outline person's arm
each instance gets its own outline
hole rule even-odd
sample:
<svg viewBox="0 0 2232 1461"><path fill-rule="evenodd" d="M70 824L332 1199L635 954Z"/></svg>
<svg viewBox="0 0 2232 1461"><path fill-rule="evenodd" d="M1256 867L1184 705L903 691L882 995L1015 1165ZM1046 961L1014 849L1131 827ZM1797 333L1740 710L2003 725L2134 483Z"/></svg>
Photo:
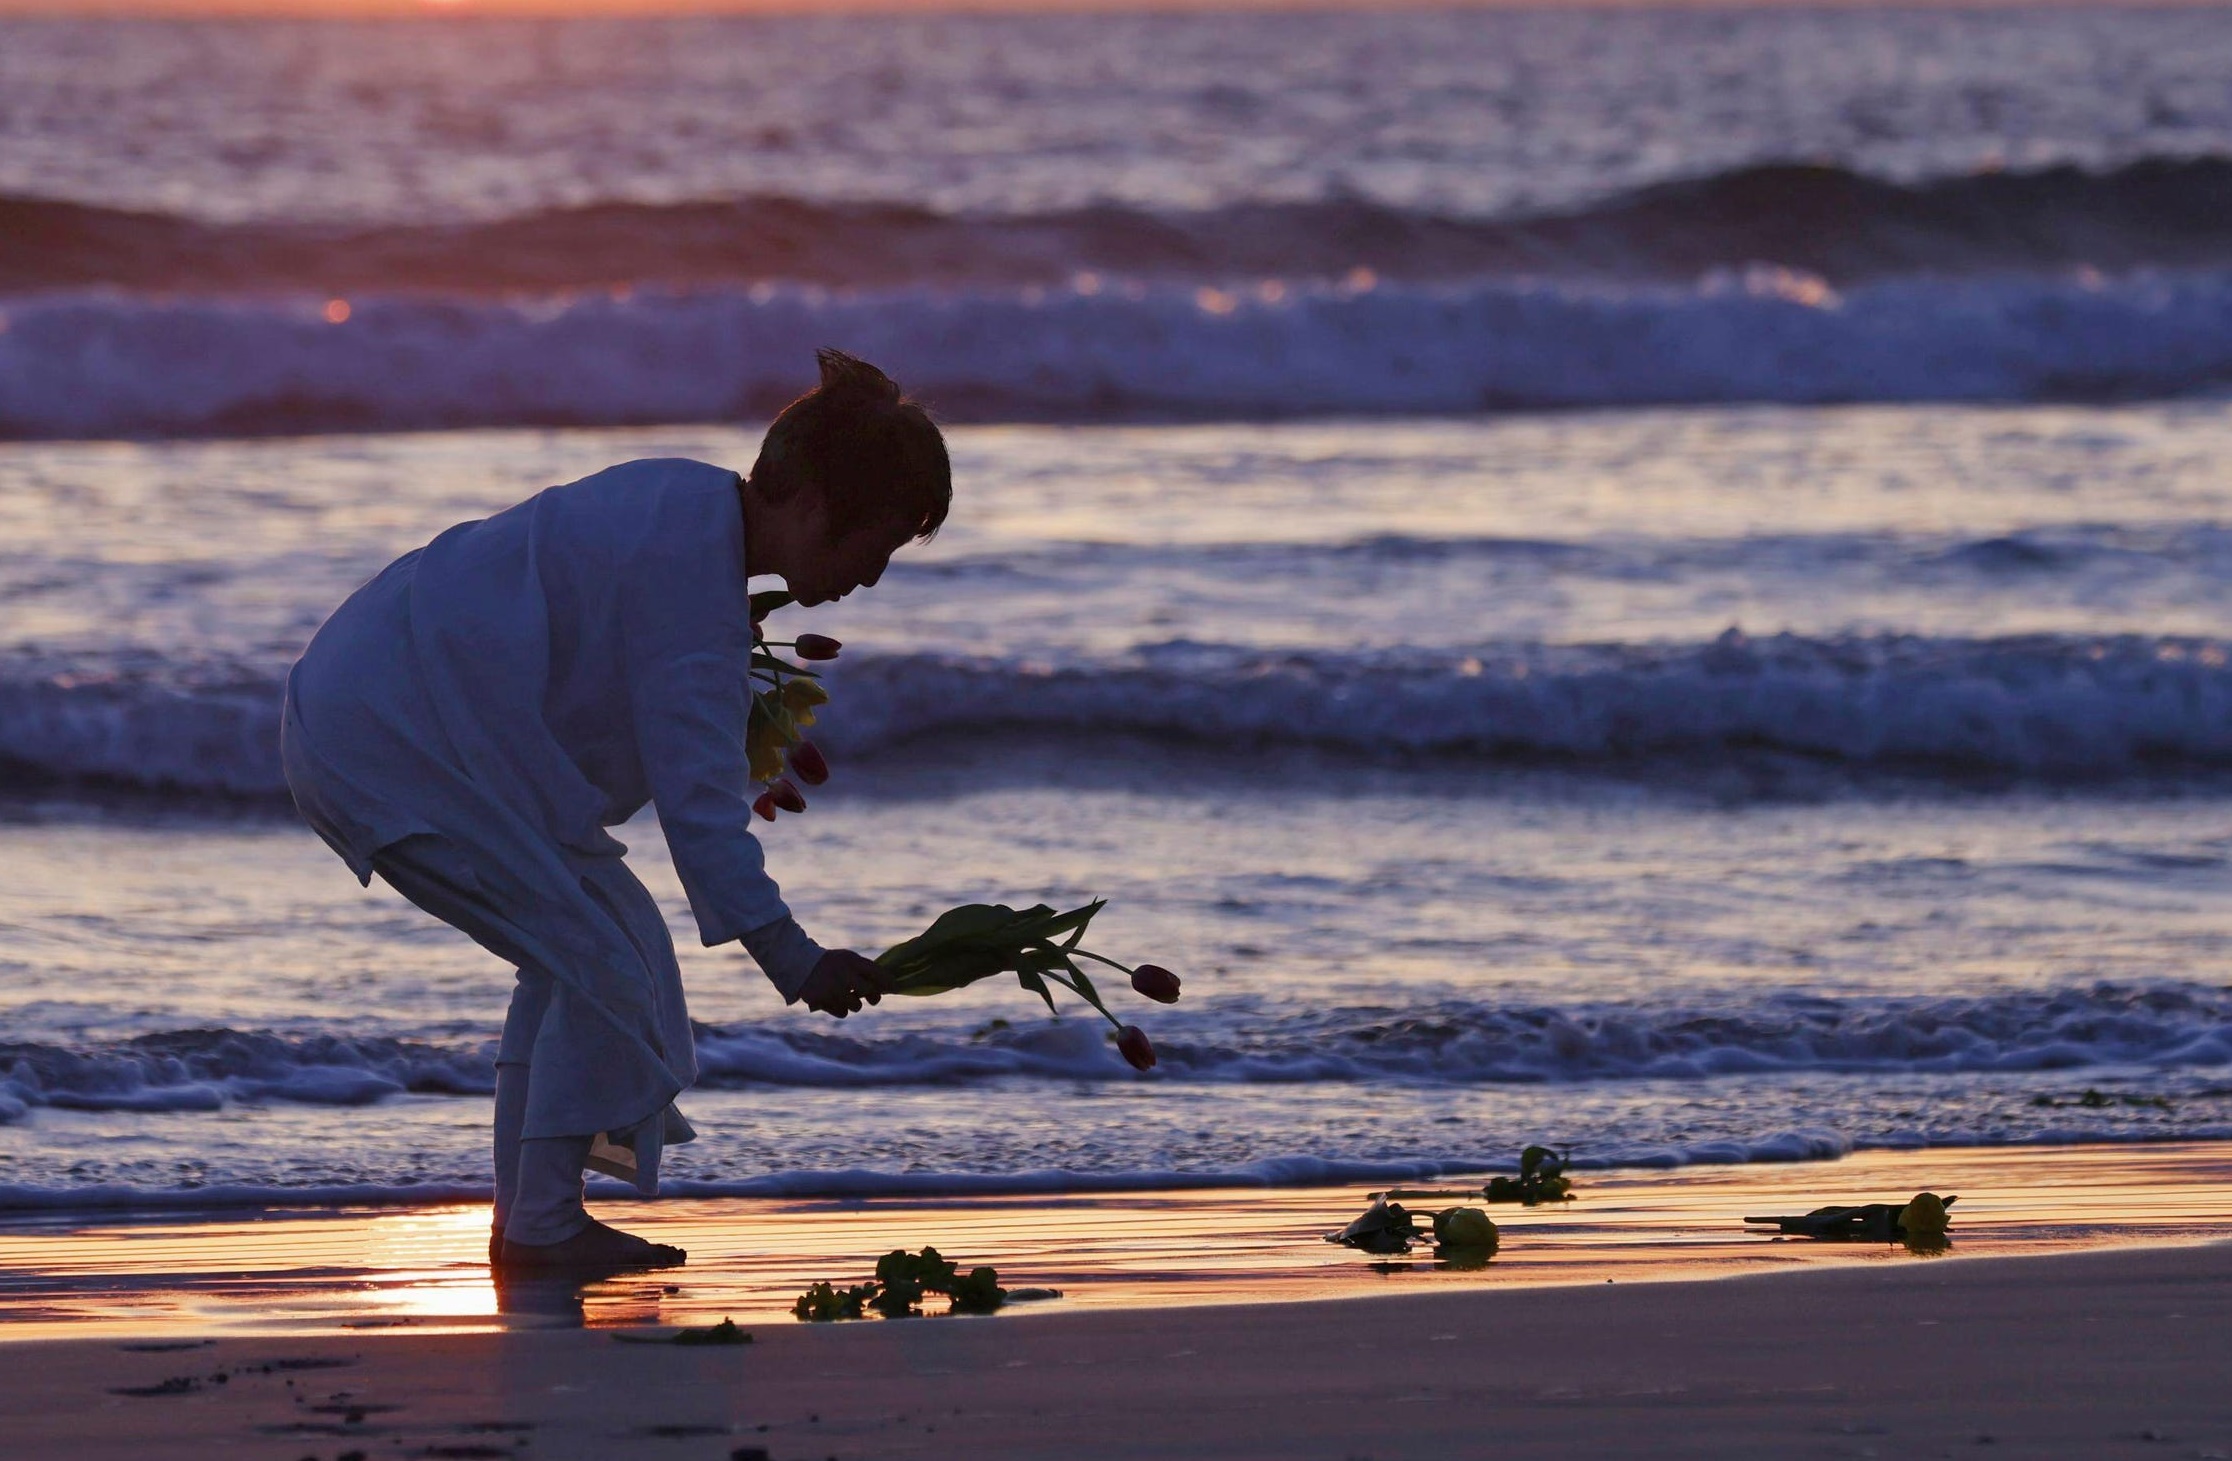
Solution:
<svg viewBox="0 0 2232 1461"><path fill-rule="evenodd" d="M787 1001L795 1003L823 951L797 926L765 866L764 852L752 831L744 737L750 700L734 661L710 651L667 659L641 672L630 690L637 742L661 826L706 946L741 940Z"/></svg>
<svg viewBox="0 0 2232 1461"><path fill-rule="evenodd" d="M667 660L639 679L633 699L638 741L665 836L706 946L739 939L785 1000L840 1018L880 999L889 981L874 962L850 950L825 950L806 935L784 904L751 825L744 733L750 708L748 694L734 666L716 653Z"/></svg>
<svg viewBox="0 0 2232 1461"><path fill-rule="evenodd" d="M789 1003L796 1003L817 965L826 951L809 937L793 917L787 915L780 919L744 932L740 937L747 951Z"/></svg>

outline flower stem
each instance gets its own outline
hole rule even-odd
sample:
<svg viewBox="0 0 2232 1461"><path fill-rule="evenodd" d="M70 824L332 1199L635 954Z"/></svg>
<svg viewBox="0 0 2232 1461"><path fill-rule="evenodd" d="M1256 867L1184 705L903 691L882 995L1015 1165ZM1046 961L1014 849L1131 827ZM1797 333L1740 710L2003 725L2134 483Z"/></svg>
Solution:
<svg viewBox="0 0 2232 1461"><path fill-rule="evenodd" d="M1098 998L1086 995L1078 985L1049 970L1043 972L1041 977L1049 979L1076 994L1094 1008L1120 1030L1123 1026Z"/></svg>

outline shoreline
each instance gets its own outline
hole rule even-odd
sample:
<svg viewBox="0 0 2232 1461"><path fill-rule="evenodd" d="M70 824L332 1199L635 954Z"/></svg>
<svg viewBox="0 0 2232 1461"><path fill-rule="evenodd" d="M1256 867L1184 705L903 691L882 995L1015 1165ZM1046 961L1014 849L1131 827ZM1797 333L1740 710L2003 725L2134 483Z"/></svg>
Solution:
<svg viewBox="0 0 2232 1461"><path fill-rule="evenodd" d="M1383 1299L1048 1315L1023 1326L995 1321L758 1325L750 1346L680 1349L620 1342L598 1331L229 1339L135 1347L88 1339L12 1345L0 1374L0 1431L12 1456L223 1458L243 1454L487 1457L842 1457L846 1461L952 1457L1419 1458L1522 1455L1781 1456L1963 1455L1988 1445L2021 1456L2232 1455L2232 1414L2223 1407L2221 1337L2232 1322L2232 1243L2192 1247L1832 1269L1749 1282L1692 1281L1455 1291Z"/></svg>
<svg viewBox="0 0 2232 1461"><path fill-rule="evenodd" d="M593 1172L584 1174L586 1202L626 1214L687 1203L855 1203L1034 1202L1084 1198L1112 1199L1316 1189L1365 1192L1372 1188L1479 1187L1490 1177L1513 1175L1515 1167L1393 1160L1348 1162L1278 1158L1236 1169L1105 1173L1088 1169L1042 1168L996 1173L893 1173L879 1169L806 1169L735 1181L669 1178L658 1195L645 1196L627 1183ZM136 1188L100 1183L73 1189L0 1186L0 1232L43 1222L71 1223L254 1220L269 1214L362 1214L485 1206L493 1189L483 1181L276 1185L218 1182L195 1188ZM1574 1159L1566 1170L1578 1183L1677 1180L1681 1174L1812 1168L1968 1154L2123 1153L2221 1149L2232 1154L2232 1135L2213 1127L2190 1133L2103 1138L2054 1136L1994 1142L1955 1141L1841 1145L1795 1132L1751 1144L1752 1155L1724 1155L1739 1144L1705 1143L1700 1149L1635 1160Z"/></svg>
<svg viewBox="0 0 2232 1461"><path fill-rule="evenodd" d="M1867 1201L1902 1201L1921 1189L1956 1196L1949 1259L2193 1245L2232 1238L2232 1142L1875 1150L1828 1162L1577 1172L1576 1200L1534 1208L1485 1203L1504 1239L1492 1264L1464 1268L1437 1260L1429 1248L1379 1259L1322 1241L1367 1205L1366 1185L882 1199L668 1199L592 1206L623 1226L692 1251L688 1267L583 1284L497 1284L486 1267L487 1207L477 1204L208 1213L31 1211L0 1220L0 1354L29 1343L85 1337L119 1342L284 1334L440 1333L739 1322L790 1327L789 1304L810 1282L862 1282L883 1251L933 1244L965 1265L992 1263L1006 1285L1060 1288L1062 1300L1013 1312L1035 1322L1065 1313L1188 1309L1450 1291L1493 1292L1860 1266L1892 1270L1924 1261L1899 1247L1778 1237L1744 1225L1745 1217ZM1453 1196L1409 1202L1424 1211L1463 1201ZM1415 1185L1455 1194L1457 1181Z"/></svg>

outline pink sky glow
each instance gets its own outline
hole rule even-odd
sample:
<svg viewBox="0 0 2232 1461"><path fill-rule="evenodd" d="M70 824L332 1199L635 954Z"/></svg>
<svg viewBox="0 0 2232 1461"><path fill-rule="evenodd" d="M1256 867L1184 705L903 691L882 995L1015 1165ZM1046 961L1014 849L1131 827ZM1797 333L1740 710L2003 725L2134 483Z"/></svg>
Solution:
<svg viewBox="0 0 2232 1461"><path fill-rule="evenodd" d="M421 16L746 14L845 10L858 11L985 10L1038 12L1071 10L1289 8L1355 9L1424 7L1445 8L1452 3L1486 8L1556 6L1575 8L1692 8L1725 6L1731 0L1661 0L1640 6L1633 0L0 0L0 14L84 17L98 15L217 16ZM1747 0L1763 8L1836 8L1871 4L1874 0ZM1935 0L1947 8L2011 8L2033 0ZM2169 4L2214 9L2228 0L2167 0ZM2071 5L2094 5L2100 0L2066 0ZM2158 5L2164 0L2133 0Z"/></svg>

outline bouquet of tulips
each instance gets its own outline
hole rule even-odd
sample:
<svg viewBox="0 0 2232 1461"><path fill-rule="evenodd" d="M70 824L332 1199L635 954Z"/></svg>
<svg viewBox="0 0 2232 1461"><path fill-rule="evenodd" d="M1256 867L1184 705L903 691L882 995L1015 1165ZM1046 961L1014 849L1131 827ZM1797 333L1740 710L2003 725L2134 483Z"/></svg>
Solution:
<svg viewBox="0 0 2232 1461"><path fill-rule="evenodd" d="M947 911L922 934L886 949L875 961L892 976L897 994L930 996L1008 972L1015 974L1021 987L1043 999L1051 1012L1058 1013L1050 986L1058 985L1081 997L1114 1026L1117 1050L1132 1067L1145 1072L1157 1063L1153 1047L1143 1029L1116 1019L1078 959L1103 964L1127 976L1135 992L1159 1003L1175 1003L1180 996L1179 976L1157 965L1127 966L1080 947L1087 925L1106 903L1099 900L1063 913L1043 904L1020 910L1004 905L970 904Z"/></svg>
<svg viewBox="0 0 2232 1461"><path fill-rule="evenodd" d="M774 653L778 649L789 649L801 660L820 663L837 658L842 644L829 636L806 633L791 641L769 641L761 627L765 615L794 601L787 591L770 591L750 595L753 638L749 672L754 683L746 740L749 775L766 788L753 804L756 814L772 822L780 811L803 813L808 805L798 782L817 786L827 781L830 769L824 754L804 735L829 697L815 672Z"/></svg>
<svg viewBox="0 0 2232 1461"><path fill-rule="evenodd" d="M1078 960L1103 964L1127 976L1135 992L1158 1003L1175 1003L1181 994L1179 976L1157 965L1126 966L1080 946L1088 924L1106 903L1100 900L1062 913L1042 904L1020 910L1005 905L969 904L942 914L924 933L888 949L875 960L893 979L896 993L926 997L1013 972L1024 989L1039 996L1058 1015L1050 985L1060 985L1083 999L1114 1026L1117 1050L1133 1068L1145 1072L1157 1063L1146 1032L1115 1018ZM760 627L765 615L794 601L788 592L774 591L751 595L754 642L750 661L755 685L746 742L751 778L766 787L753 809L770 822L782 811L803 813L807 802L795 780L818 786L829 778L827 758L803 735L828 697L816 672L774 653L785 647L806 662L825 662L837 658L842 644L827 636L803 634L791 641L769 641Z"/></svg>

